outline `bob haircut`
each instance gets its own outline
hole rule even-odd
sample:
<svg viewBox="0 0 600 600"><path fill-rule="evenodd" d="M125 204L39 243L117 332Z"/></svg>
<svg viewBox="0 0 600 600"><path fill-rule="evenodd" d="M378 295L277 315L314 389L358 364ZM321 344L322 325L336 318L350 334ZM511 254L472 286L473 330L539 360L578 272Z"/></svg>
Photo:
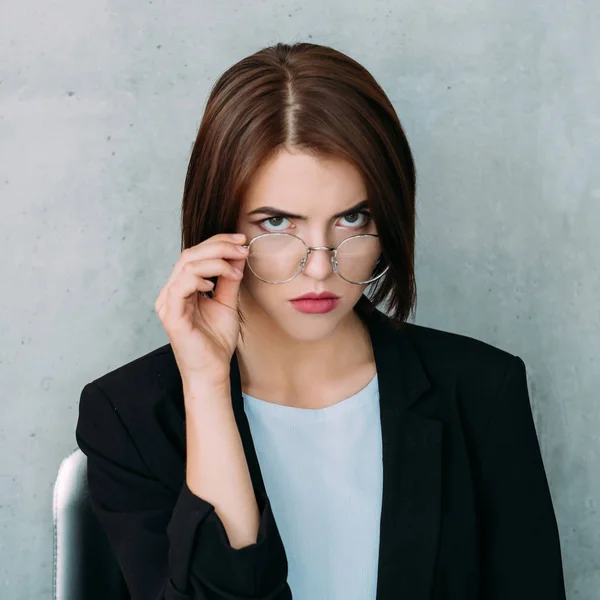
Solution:
<svg viewBox="0 0 600 600"><path fill-rule="evenodd" d="M416 170L406 136L391 102L370 73L356 61L331 47L309 43L277 44L262 49L236 63L223 73L211 90L187 168L181 211L181 251L193 246L219 233L235 233L243 200L253 174L283 148L300 151L322 159L333 158L346 160L355 166L363 176L370 210L380 239L383 263L391 265L386 274L371 284L370 296L362 295L355 308L369 313L387 299L386 311L396 329L401 329L416 304L416 289L414 267ZM242 325L245 320L239 310Z"/></svg>

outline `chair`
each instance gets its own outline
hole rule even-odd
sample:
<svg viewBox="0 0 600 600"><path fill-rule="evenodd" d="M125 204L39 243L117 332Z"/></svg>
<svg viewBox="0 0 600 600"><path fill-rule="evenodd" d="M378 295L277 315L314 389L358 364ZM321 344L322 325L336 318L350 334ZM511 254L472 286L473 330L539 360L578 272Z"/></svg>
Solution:
<svg viewBox="0 0 600 600"><path fill-rule="evenodd" d="M87 485L87 457L80 449L76 449L61 462L54 487L53 503L54 543L53 600L130 600L125 583L106 536L90 506Z"/></svg>

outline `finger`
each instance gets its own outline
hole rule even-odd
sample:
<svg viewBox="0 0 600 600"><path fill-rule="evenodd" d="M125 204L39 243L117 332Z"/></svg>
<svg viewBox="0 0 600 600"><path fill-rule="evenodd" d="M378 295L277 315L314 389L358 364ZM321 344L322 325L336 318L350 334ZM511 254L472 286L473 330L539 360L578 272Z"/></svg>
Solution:
<svg viewBox="0 0 600 600"><path fill-rule="evenodd" d="M211 291L214 287L214 282L207 279L206 275L194 273L193 265L180 272L178 279L171 282L167 282L163 287L155 302L154 309L161 316L161 311L163 311L169 296L173 291L182 290L180 293L186 294L190 291L187 286L174 288L174 284L183 276L190 274L197 277L198 287L198 292L206 292ZM210 275L212 276L214 269L213 267Z"/></svg>
<svg viewBox="0 0 600 600"><path fill-rule="evenodd" d="M173 281L178 275L185 263L214 258L220 258L237 259L248 255L249 251L243 247L242 243L235 243L223 240L218 242L202 244L193 247L183 251L171 274L169 281ZM238 248L244 248L242 252Z"/></svg>
<svg viewBox="0 0 600 600"><path fill-rule="evenodd" d="M246 236L242 234L244 237L240 239L237 239L233 236L229 236L225 238L211 238L201 243L183 250L181 254L180 261L185 262L192 260L197 260L206 257L219 256L219 249L233 248L240 247L245 245Z"/></svg>
<svg viewBox="0 0 600 600"><path fill-rule="evenodd" d="M246 242L246 238L245 234L221 234L212 237L200 243L183 250L178 263L186 262L196 260L203 258L208 258L215 257L220 255L219 251L244 246ZM236 235L242 235L243 237L238 239Z"/></svg>
<svg viewBox="0 0 600 600"><path fill-rule="evenodd" d="M203 277L207 279L223 275L233 277L235 278L233 261L220 258L216 258L212 259L206 259L188 262L183 265L179 273L189 272Z"/></svg>
<svg viewBox="0 0 600 600"><path fill-rule="evenodd" d="M213 299L227 306L233 310L237 310L238 306L238 300L239 288L243 277L246 260L244 259L239 259L237 260L231 261L232 266L238 268L242 272L241 276L236 278L224 277L219 277L216 284L212 299Z"/></svg>
<svg viewBox="0 0 600 600"><path fill-rule="evenodd" d="M184 301L188 298L196 291L209 291L214 286L206 278L220 275L231 278L240 278L234 271L234 267L228 262L222 259L213 259L211 260L202 260L185 263L180 270L178 277L169 285L164 293L164 298L169 299L176 295ZM196 279L190 279L187 275L192 275Z"/></svg>
<svg viewBox="0 0 600 600"><path fill-rule="evenodd" d="M208 241L184 250L174 267L168 280L161 290L155 302L155 310L164 303L164 297L169 287L179 275L183 266L189 262L193 262L205 258L216 258L221 257L235 259L241 256L245 258L248 254L248 249L243 246L244 239L240 240L234 240L232 234L219 234ZM244 248L242 253L236 248Z"/></svg>
<svg viewBox="0 0 600 600"><path fill-rule="evenodd" d="M182 272L180 276L170 287L166 297L164 309L164 317L163 322L167 323L172 321L176 322L186 316L186 309L191 297L196 302L197 291L201 291L205 292L213 289L212 282L208 281L199 275L193 273L189 271Z"/></svg>

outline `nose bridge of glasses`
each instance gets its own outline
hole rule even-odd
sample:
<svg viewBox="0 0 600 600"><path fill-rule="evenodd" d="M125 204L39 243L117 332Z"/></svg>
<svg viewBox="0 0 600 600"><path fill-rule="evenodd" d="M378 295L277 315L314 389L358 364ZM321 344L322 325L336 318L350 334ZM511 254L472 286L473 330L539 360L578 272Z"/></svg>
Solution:
<svg viewBox="0 0 600 600"><path fill-rule="evenodd" d="M336 230L332 231L323 231L310 236L307 231L305 236L301 234L303 233L299 232L295 236L303 241L304 245L309 248L309 252L313 250L328 250L332 252L346 239L349 237L353 237L356 232L352 232L345 230Z"/></svg>
<svg viewBox="0 0 600 600"><path fill-rule="evenodd" d="M314 247L308 246L307 247L310 254L313 250L320 250L335 251L336 248L335 247L323 246L318 246Z"/></svg>
<svg viewBox="0 0 600 600"><path fill-rule="evenodd" d="M336 248L327 246L320 246L312 247L307 245L307 253L305 258L302 262L301 266L303 270L307 267L309 261L314 262L318 255L314 256L311 261L311 256L314 252L312 251L328 251L325 253L324 260L329 263L330 263L330 267L335 270L335 252Z"/></svg>

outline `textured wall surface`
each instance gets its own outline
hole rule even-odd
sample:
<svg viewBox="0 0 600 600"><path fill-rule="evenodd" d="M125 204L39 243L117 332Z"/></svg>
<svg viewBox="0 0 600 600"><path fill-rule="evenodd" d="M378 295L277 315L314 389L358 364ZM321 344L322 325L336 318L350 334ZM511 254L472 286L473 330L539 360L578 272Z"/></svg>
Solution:
<svg viewBox="0 0 600 600"><path fill-rule="evenodd" d="M387 91L405 127L415 153L419 175L418 214L418 323L477 337L521 356L527 365L532 405L559 523L569 599L595 600L600 589L600 314L600 35L600 5L596 0L505 2L454 0L259 2L75 1L3 0L0 4L0 278L0 599L15 600L50 599L52 591L52 487L61 459L75 448L74 430L80 390L86 382L167 341L152 305L179 254L178 211L189 154L211 83L233 62L271 42L304 40L328 44L350 54L369 68Z"/></svg>

